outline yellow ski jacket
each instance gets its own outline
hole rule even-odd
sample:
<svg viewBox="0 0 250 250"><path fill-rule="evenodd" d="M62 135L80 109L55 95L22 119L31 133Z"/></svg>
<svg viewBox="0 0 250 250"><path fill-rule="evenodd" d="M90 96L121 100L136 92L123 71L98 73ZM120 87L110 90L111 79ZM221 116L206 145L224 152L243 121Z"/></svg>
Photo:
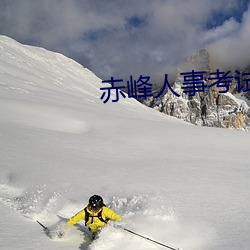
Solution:
<svg viewBox="0 0 250 250"><path fill-rule="evenodd" d="M109 208L105 206L103 206L99 211L95 212L91 211L88 207L85 208L89 214L89 216L88 221L85 221L86 224L92 233L95 233L107 223L103 222L109 220L121 222L121 217L112 210ZM67 221L67 225L68 224L74 225L75 224L81 220L85 220L85 210L83 209L73 216ZM105 221L103 221L98 218L98 216L100 213L101 210L101 217L103 220Z"/></svg>

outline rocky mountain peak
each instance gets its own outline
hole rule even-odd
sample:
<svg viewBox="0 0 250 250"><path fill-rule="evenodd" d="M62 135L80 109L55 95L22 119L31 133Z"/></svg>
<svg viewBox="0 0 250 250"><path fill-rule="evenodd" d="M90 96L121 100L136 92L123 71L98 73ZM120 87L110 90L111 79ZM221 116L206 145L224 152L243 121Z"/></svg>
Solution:
<svg viewBox="0 0 250 250"><path fill-rule="evenodd" d="M211 78L215 78L216 71L227 73L229 71L224 71L223 64L220 69L216 63L216 57L212 56L211 55L208 49L202 49L189 57L177 68L177 75L171 87L172 89L168 88L163 95L156 99L153 97L150 101L144 102L147 106L150 106L166 114L179 118L196 125L215 127L239 129L248 130L250 126L250 110L248 104L247 104L250 97L250 91L242 92L238 93L238 84L237 77L241 78L241 84L247 84L243 80L250 77L243 74L244 73L250 73L250 66L243 69L237 69L231 70L227 76L231 76L228 88L220 86L227 84L225 83L220 85L216 84L216 79L209 79ZM192 70L195 75L195 87L190 85L188 89L188 80L192 78ZM204 91L196 91L195 88L204 85ZM193 93L188 92L188 90L192 90L193 87ZM184 86L184 81L186 84L186 89ZM227 90L226 94L222 92ZM196 72L204 72L199 74ZM201 81L201 74L203 78ZM178 97L175 93L178 93Z"/></svg>

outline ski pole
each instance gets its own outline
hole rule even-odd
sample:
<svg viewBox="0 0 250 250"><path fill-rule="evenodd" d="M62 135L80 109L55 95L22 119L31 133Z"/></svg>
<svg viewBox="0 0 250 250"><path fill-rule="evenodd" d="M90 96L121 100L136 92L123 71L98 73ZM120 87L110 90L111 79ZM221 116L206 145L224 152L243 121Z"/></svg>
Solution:
<svg viewBox="0 0 250 250"><path fill-rule="evenodd" d="M42 223L37 220L37 223L43 227L45 229L43 230L48 230L48 228L42 224Z"/></svg>
<svg viewBox="0 0 250 250"><path fill-rule="evenodd" d="M162 243L156 241L144 236L130 230L125 228L121 228L124 230L130 233L145 239L152 242L167 248L173 250L181 250L178 248L174 248L166 245Z"/></svg>

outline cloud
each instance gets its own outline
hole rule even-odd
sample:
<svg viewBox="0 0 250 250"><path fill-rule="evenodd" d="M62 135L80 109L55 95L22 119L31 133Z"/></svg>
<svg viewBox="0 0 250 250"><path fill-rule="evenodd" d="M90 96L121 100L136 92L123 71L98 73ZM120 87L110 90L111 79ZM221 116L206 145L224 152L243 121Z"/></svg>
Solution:
<svg viewBox="0 0 250 250"><path fill-rule="evenodd" d="M211 43L209 47L213 57L213 60L217 63L217 67L223 65L227 68L232 68L239 67L243 68L250 65L250 53L249 55L250 47L250 8L244 13L241 23L236 23L231 25L231 32L225 32L225 30L229 31L226 23L219 28L222 32L228 33L220 39L218 39Z"/></svg>
<svg viewBox="0 0 250 250"><path fill-rule="evenodd" d="M217 41L236 33L238 33L238 29L240 28L240 23L238 23L233 17L228 20L224 21L224 23L220 26L216 26L218 27L205 31L204 33L201 37L201 44L210 44Z"/></svg>
<svg viewBox="0 0 250 250"><path fill-rule="evenodd" d="M137 77L141 75L149 75L156 81L161 81L167 73L184 58L201 48L213 44L213 50L220 50L224 46L231 48L238 45L237 39L230 35L237 33L243 44L243 40L248 38L249 30L247 24L249 20L247 12L241 24L235 18L229 18L217 27L216 21L213 29L207 30L206 25L214 17L213 13L220 10L227 16L232 16L238 5L238 0L178 0L157 0L153 1L147 0L133 0L129 1L119 0L49 0L39 1L27 0L17 1L1 0L0 5L0 33L10 36L21 42L42 46L48 49L60 52L78 61L104 79L110 79L111 76L128 80L130 75ZM242 48L247 48L247 42Z"/></svg>

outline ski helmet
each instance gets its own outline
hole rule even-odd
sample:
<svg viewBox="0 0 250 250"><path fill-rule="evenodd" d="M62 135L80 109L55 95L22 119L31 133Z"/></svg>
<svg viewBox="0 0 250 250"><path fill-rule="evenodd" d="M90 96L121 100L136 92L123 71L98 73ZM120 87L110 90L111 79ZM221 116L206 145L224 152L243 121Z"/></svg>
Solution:
<svg viewBox="0 0 250 250"><path fill-rule="evenodd" d="M98 210L103 207L104 204L103 201L102 197L98 195L95 195L91 196L89 200L89 204L90 208L94 210Z"/></svg>

